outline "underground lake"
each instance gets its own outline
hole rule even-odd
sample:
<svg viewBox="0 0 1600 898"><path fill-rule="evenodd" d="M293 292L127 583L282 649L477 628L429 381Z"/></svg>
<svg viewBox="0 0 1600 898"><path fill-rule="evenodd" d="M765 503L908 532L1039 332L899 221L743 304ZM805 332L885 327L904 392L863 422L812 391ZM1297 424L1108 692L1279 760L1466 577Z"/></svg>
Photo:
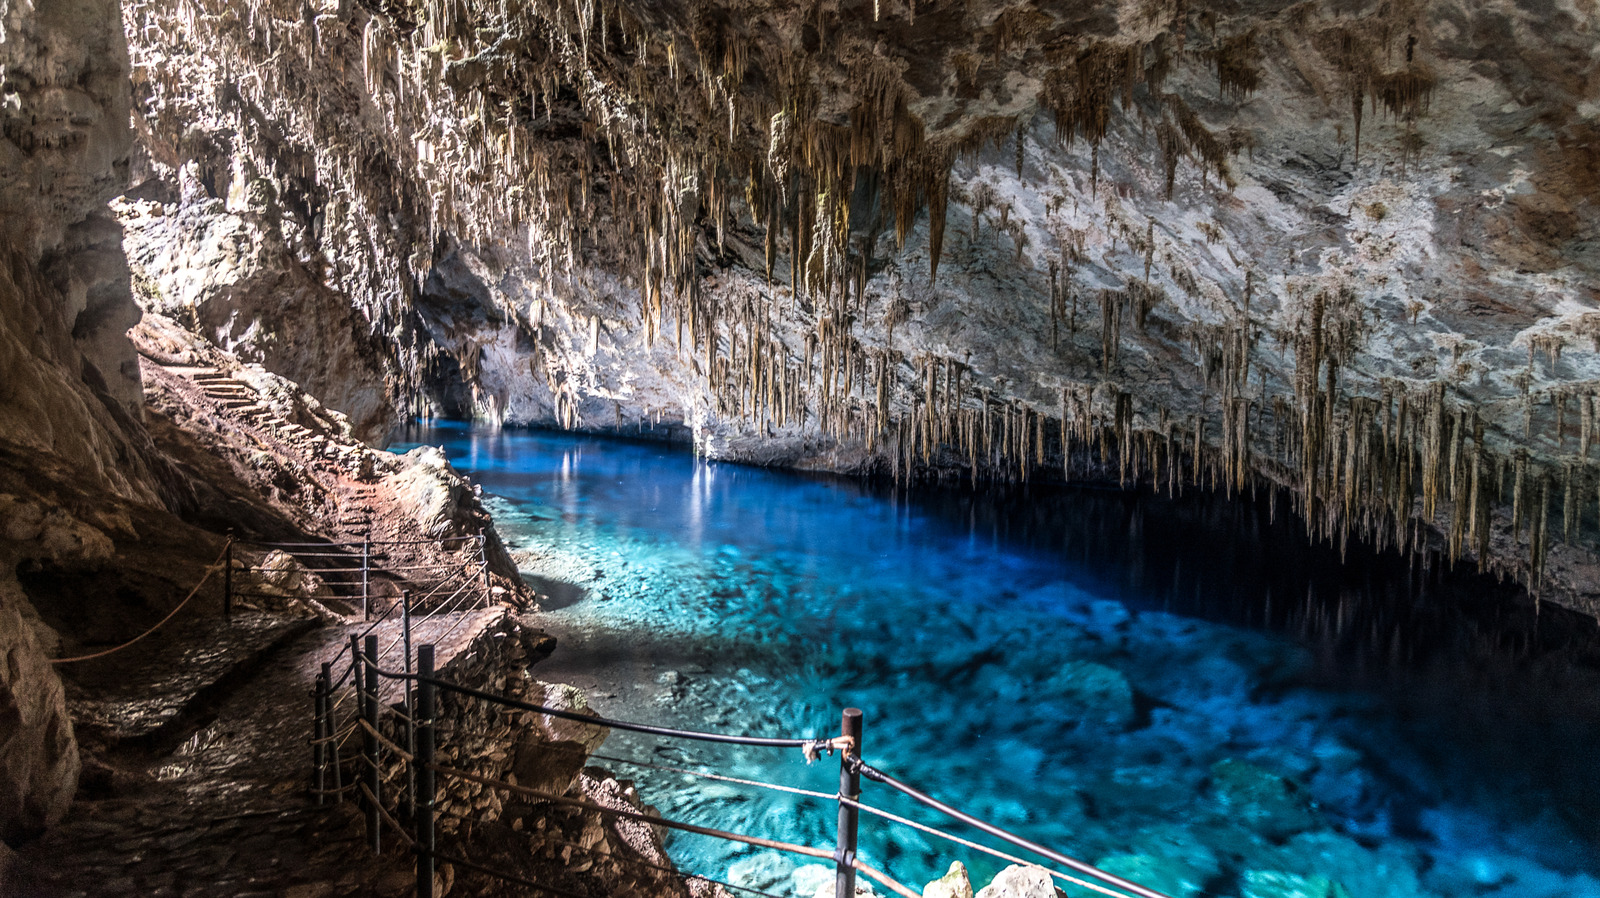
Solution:
<svg viewBox="0 0 1600 898"><path fill-rule="evenodd" d="M863 752L868 763L1008 830L1172 895L1332 898L1600 896L1600 656L1592 622L1531 603L1512 588L1429 559L1312 544L1275 498L1044 485L924 490L711 462L662 444L443 423L409 430L396 450L436 444L479 485L523 574L544 598L526 621L559 637L558 651L532 674L584 688L593 708L611 717L700 730L772 736L831 736L846 705L865 711ZM838 759L808 763L798 751L707 746L613 731L594 763L631 782L667 818L832 849ZM668 844L682 868L772 894L809 896L832 872L805 859L676 832ZM1007 863L913 826L869 814L862 818L861 857L916 888L962 860L980 885ZM989 846L999 844L867 782L863 802L917 824ZM1058 881L1069 896L1093 893Z"/></svg>

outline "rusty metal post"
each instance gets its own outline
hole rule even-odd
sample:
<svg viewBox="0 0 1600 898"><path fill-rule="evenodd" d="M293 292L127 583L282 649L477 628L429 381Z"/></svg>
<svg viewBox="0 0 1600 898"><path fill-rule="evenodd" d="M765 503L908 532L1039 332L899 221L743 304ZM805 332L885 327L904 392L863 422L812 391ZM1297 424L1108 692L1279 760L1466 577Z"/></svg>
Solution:
<svg viewBox="0 0 1600 898"><path fill-rule="evenodd" d="M435 774L432 768L435 754L435 692L431 680L434 675L434 645L429 644L418 647L418 675L413 719L415 772L414 822L415 826L417 898L433 898L435 834L434 830Z"/></svg>
<svg viewBox="0 0 1600 898"><path fill-rule="evenodd" d="M839 804L835 857L836 865L835 897L840 898L854 898L856 875L854 864L856 855L859 811L841 800ZM860 757L863 726L863 712L856 708L845 708L842 715L841 736L851 741L841 752L840 784L839 795L857 802L860 796L860 770L851 761Z"/></svg>
<svg viewBox="0 0 1600 898"><path fill-rule="evenodd" d="M371 543L370 535L363 538L362 573L362 600L363 620L370 619L370 569Z"/></svg>
<svg viewBox="0 0 1600 898"><path fill-rule="evenodd" d="M361 675L357 682L364 683L363 696L363 717L368 726L363 735L365 778L370 793L367 797L366 823L369 846L374 855L381 852L380 806L381 796L381 771L379 765L379 745L376 734L378 723L378 708L377 637L369 634L365 639L363 665L357 670Z"/></svg>
<svg viewBox="0 0 1600 898"><path fill-rule="evenodd" d="M224 618L231 621L233 592L234 530L230 528L227 534L227 541L225 547L224 587L223 610Z"/></svg>

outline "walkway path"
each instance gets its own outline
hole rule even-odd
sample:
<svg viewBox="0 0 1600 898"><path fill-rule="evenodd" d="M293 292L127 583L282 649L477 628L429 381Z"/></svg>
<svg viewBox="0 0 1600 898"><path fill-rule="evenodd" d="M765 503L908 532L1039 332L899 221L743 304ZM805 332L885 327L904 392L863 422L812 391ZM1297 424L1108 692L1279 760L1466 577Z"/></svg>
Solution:
<svg viewBox="0 0 1600 898"><path fill-rule="evenodd" d="M124 695L162 711L164 728L156 737L131 709L119 717L130 739L110 750L111 763L123 765L106 797L78 799L64 824L23 852L23 896L276 896L282 898L403 895L411 886L409 863L397 856L374 862L364 847L361 825L350 805L317 809L309 799L311 689L322 662L336 658L363 624L312 629L255 655L243 650L233 657L254 670L240 671L237 665L215 665L211 677L169 677L144 683L128 682ZM503 613L496 608L440 616L418 640L437 640L447 628L455 628L437 649L442 667ZM384 646L398 633L397 623L386 621L373 631ZM257 634L272 629L255 620L233 624ZM216 640L195 626L183 638ZM181 705L182 717L170 713L173 703ZM233 683L224 696L215 693Z"/></svg>

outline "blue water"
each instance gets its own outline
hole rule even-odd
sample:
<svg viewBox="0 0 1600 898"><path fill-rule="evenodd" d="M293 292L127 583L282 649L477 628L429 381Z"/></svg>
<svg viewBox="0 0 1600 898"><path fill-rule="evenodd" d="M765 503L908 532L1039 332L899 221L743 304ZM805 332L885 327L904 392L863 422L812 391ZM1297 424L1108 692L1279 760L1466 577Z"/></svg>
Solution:
<svg viewBox="0 0 1600 898"><path fill-rule="evenodd" d="M1567 639L1571 625L1509 609L1512 598L1469 578L1369 555L1314 549L1262 500L1162 500L1108 491L1044 489L979 497L953 492L908 495L855 483L702 461L665 446L447 425L411 434L412 444L440 445L485 490L502 536L547 603L533 619L564 635L553 667L592 672L591 702L604 713L692 728L790 737L834 734L844 705L865 710L867 761L985 819L1176 896L1600 896L1600 667L1591 646ZM603 762L670 818L832 848L834 806L824 801L618 762ZM613 732L602 755L833 792L838 761L806 765L797 753L660 743ZM917 889L961 859L979 887L1006 863L886 820L863 818L862 857ZM693 837L672 839L673 856L686 869L781 894L811 895L815 873L759 850ZM970 839L976 837L869 783L862 800Z"/></svg>

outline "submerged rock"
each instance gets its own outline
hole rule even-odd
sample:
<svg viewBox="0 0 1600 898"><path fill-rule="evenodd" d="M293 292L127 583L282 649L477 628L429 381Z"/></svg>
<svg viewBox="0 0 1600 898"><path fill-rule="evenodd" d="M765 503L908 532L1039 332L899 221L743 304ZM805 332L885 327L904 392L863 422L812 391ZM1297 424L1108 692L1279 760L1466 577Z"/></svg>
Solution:
<svg viewBox="0 0 1600 898"><path fill-rule="evenodd" d="M795 869L790 878L790 888L796 896L811 896L826 884L830 886L835 880L836 873L834 867L818 864L806 864Z"/></svg>
<svg viewBox="0 0 1600 898"><path fill-rule="evenodd" d="M1044 692L1064 705L1066 713L1087 724L1116 728L1128 727L1135 715L1132 686L1121 672L1100 664L1084 661L1068 661L1044 686Z"/></svg>
<svg viewBox="0 0 1600 898"><path fill-rule="evenodd" d="M815 864L803 866L796 870L791 879L794 893L801 898L835 898L836 890L836 871L834 867ZM877 893L866 879L858 874L855 889L855 896L870 896L877 898Z"/></svg>
<svg viewBox="0 0 1600 898"><path fill-rule="evenodd" d="M1199 839L1192 827L1174 823L1154 826L1144 830L1133 840L1134 853L1149 855L1165 859L1192 871L1202 880L1208 879L1218 874L1221 868L1216 853Z"/></svg>
<svg viewBox="0 0 1600 898"><path fill-rule="evenodd" d="M1420 898L1425 894L1416 875L1423 859L1415 853L1387 844L1371 849L1340 833L1323 831L1304 833L1293 837L1274 853L1267 863L1258 864L1258 868L1278 870L1309 878L1326 877L1347 890L1350 896L1381 895L1385 898ZM1345 898L1342 893L1329 893L1337 898Z"/></svg>
<svg viewBox="0 0 1600 898"><path fill-rule="evenodd" d="M1187 898L1202 892L1205 877L1181 862L1166 858L1142 854L1112 855L1097 861L1095 866L1106 872L1156 890L1173 898Z"/></svg>
<svg viewBox="0 0 1600 898"><path fill-rule="evenodd" d="M766 851L737 861L728 868L727 881L736 886L759 891L772 892L788 885L795 870L795 865L786 855L773 851Z"/></svg>
<svg viewBox="0 0 1600 898"><path fill-rule="evenodd" d="M1276 871L1247 871L1243 878L1242 898L1351 898L1350 892L1340 883L1318 875L1304 876Z"/></svg>
<svg viewBox="0 0 1600 898"><path fill-rule="evenodd" d="M1226 759L1212 766L1210 786L1212 796L1224 812L1244 826L1269 838L1282 838L1317 826L1318 819L1309 799L1293 782L1249 763L1233 759Z"/></svg>

